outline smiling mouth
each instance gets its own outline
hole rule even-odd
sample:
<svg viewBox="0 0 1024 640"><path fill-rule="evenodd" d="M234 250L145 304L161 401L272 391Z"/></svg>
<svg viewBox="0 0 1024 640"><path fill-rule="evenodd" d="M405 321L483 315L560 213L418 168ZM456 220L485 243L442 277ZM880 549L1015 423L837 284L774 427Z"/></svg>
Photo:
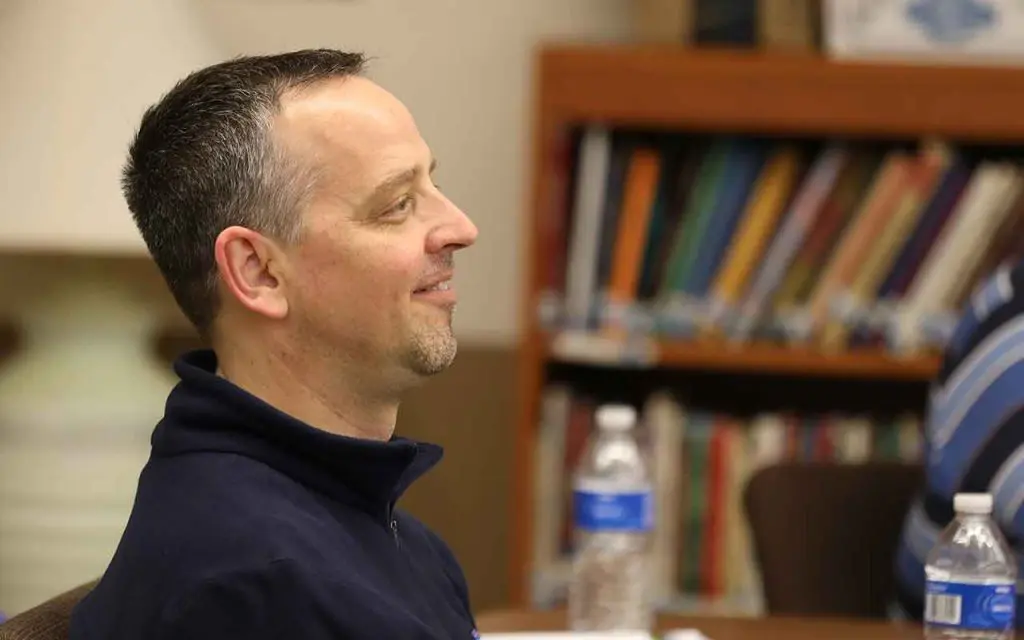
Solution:
<svg viewBox="0 0 1024 640"><path fill-rule="evenodd" d="M415 290L414 293L425 293L439 291L449 291L451 288L451 280L445 280L429 286L420 288Z"/></svg>

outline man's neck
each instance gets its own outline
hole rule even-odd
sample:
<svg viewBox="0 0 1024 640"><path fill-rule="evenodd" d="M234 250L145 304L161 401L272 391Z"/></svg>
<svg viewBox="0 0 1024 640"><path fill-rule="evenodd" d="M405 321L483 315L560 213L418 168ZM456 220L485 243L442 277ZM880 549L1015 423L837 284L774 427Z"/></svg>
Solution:
<svg viewBox="0 0 1024 640"><path fill-rule="evenodd" d="M371 392L361 383L357 371L344 372L345 366L341 365L330 371L318 369L318 362L278 356L268 353L257 358L233 358L230 348L218 351L218 375L287 414L313 427L337 434L356 438L386 441L391 438L397 417L399 402Z"/></svg>

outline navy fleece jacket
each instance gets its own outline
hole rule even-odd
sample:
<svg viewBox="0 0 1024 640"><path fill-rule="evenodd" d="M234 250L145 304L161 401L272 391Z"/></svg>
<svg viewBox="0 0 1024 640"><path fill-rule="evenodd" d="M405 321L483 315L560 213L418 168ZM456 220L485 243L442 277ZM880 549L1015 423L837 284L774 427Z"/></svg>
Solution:
<svg viewBox="0 0 1024 640"><path fill-rule="evenodd" d="M117 551L99 584L73 611L70 640L357 640L470 640L477 637L463 573L448 547L422 523L394 507L404 490L440 460L442 453L438 446L397 438L385 443L342 437L309 426L277 410L215 374L217 360L211 351L196 351L174 363L181 380L169 396L165 415L153 433L151 456L140 477L136 501Z"/></svg>

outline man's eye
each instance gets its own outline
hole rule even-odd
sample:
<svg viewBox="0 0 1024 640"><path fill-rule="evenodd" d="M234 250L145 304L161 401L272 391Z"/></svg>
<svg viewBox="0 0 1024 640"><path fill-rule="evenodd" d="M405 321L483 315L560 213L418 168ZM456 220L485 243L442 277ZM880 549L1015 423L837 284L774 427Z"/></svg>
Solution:
<svg viewBox="0 0 1024 640"><path fill-rule="evenodd" d="M412 195L405 195L386 213L389 215L406 215L412 212L415 207L415 197Z"/></svg>

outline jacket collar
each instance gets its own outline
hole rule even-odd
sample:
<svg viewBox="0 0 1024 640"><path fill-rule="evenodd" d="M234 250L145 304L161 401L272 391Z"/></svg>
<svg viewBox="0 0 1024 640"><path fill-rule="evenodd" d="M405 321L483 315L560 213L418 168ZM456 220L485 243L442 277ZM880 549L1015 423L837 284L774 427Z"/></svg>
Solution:
<svg viewBox="0 0 1024 640"><path fill-rule="evenodd" d="M394 504L411 484L439 462L443 454L440 446L395 436L388 443L337 435L311 426L279 410L216 374L217 362L215 354L208 349L185 353L173 364L180 381L169 395L164 417L155 429L152 439L153 456L164 457L202 452L234 453L259 460L310 488L335 499L360 507L379 517L389 518Z"/></svg>

